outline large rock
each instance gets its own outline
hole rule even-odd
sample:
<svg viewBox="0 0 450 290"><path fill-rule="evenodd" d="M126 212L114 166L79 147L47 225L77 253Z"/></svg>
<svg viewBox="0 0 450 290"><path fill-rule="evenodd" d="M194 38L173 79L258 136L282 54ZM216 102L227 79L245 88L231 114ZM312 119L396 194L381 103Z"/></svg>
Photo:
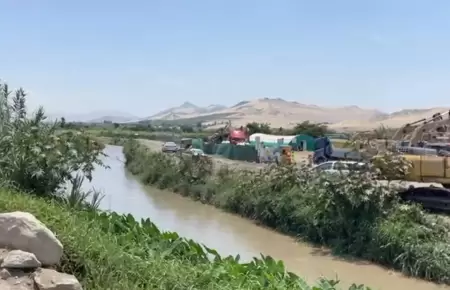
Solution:
<svg viewBox="0 0 450 290"><path fill-rule="evenodd" d="M63 247L59 240L55 236L48 228L31 214L24 212L13 212L9 213L0 213L0 247L22 250L28 252L33 253L40 262L44 265L53 265L58 263L63 253Z"/></svg>
<svg viewBox="0 0 450 290"><path fill-rule="evenodd" d="M75 276L57 272L57 271L49 269L41 269L34 274L34 281L36 285L38 290L82 290L82 287L78 280L75 277Z"/></svg>
<svg viewBox="0 0 450 290"><path fill-rule="evenodd" d="M21 250L13 250L8 253L4 259L2 264L1 265L2 268L27 269L35 269L41 266L41 264L33 253L25 252Z"/></svg>

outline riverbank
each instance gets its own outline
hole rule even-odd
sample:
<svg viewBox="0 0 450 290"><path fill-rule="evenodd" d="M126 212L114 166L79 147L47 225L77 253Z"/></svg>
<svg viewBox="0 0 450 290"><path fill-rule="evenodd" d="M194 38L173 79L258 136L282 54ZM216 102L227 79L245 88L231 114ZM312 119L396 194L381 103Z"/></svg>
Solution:
<svg viewBox="0 0 450 290"><path fill-rule="evenodd" d="M292 168L280 168L264 169L261 173L221 170L214 176L192 162L176 161L167 155L151 152L134 141L126 145L124 149L128 169L134 174L139 175L143 183L156 185L161 188L169 188L181 194L257 221L267 226L295 235L299 235L306 240L328 246L337 253L348 254L394 268L412 276L449 284L450 248L448 244L449 227L441 219L428 215L415 206L400 205L394 193L380 186L374 187L370 179L362 177L330 182L323 177L319 182L312 182L307 172L301 172L298 179L298 172Z"/></svg>
<svg viewBox="0 0 450 290"><path fill-rule="evenodd" d="M56 269L76 275L85 289L241 289L308 289L305 282L292 273L287 273L282 264L270 258L258 259L246 264L239 264L236 257L221 258L213 249L206 249L191 240L182 239L175 233L162 233L148 219L139 224L131 215L121 215L90 210L69 208L57 202L17 192L0 189L0 212L13 211L27 211L34 215L56 233L64 247L63 259ZM334 282L322 280L317 289L333 289ZM208 255L212 255L213 260L208 259Z"/></svg>

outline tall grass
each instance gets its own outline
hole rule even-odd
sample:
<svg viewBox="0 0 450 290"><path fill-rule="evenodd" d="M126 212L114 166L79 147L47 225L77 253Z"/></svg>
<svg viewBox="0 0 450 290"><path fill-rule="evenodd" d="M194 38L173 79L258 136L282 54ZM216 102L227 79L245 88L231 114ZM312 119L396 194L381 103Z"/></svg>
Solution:
<svg viewBox="0 0 450 290"><path fill-rule="evenodd" d="M449 226L441 218L428 215L417 205L401 204L395 189L372 182L381 173L377 170L336 177L317 174L305 168L299 170L293 167L269 167L258 172L250 171L232 171L225 168L216 173L207 166L200 178L197 174L205 165L189 158L152 152L135 141L130 140L124 147L127 168L134 174L138 175L144 183L171 189L181 194L244 216L281 231L293 234L312 242L329 246L337 253L359 257L398 269L409 275L439 282L450 284L450 261Z"/></svg>

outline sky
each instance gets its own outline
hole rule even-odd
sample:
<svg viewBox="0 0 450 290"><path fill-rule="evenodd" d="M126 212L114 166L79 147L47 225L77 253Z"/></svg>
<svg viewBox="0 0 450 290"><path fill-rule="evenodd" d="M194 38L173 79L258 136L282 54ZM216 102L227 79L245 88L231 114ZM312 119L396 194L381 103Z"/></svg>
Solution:
<svg viewBox="0 0 450 290"><path fill-rule="evenodd" d="M243 100L266 97L277 97L302 103L323 106L342 106L353 105L390 111L408 108L450 106L450 0L377 0L372 1L350 0L272 0L137 0L125 1L0 0L2 15L0 19L0 77L13 87L22 87L28 91L30 108L41 104L50 112L79 113L102 110L126 112L143 117L187 101L203 106L214 104L232 105Z"/></svg>

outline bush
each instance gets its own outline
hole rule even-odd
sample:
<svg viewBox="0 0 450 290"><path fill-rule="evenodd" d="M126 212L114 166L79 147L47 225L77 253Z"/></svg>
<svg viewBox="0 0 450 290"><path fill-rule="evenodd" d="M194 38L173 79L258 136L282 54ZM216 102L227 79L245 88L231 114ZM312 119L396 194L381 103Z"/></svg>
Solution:
<svg viewBox="0 0 450 290"><path fill-rule="evenodd" d="M296 235L313 242L330 246L336 253L349 254L392 267L410 275L444 283L450 284L449 268L450 262L449 226L440 218L425 214L418 205L402 204L394 189L374 182L373 179L380 174L379 170L372 170L358 174L345 175L336 177L319 175L305 168L299 170L294 167L269 167L258 172L248 171L232 171L222 168L191 183L191 168L195 168L196 161L186 157L172 156L151 152L134 141L130 141L124 147L127 168L134 174L139 175L144 183L156 185L161 188L170 188L180 193L260 222L265 225Z"/></svg>
<svg viewBox="0 0 450 290"><path fill-rule="evenodd" d="M26 108L26 92L22 89L18 89L10 100L11 92L6 84L0 83L0 180L2 184L18 188L24 191L42 195L57 195L61 196L65 189L67 182L75 182L75 171L91 180L95 164L102 164L100 159L103 147L94 140L81 132L58 132L59 124L47 122L43 108L39 108L33 116L28 118Z"/></svg>
<svg viewBox="0 0 450 290"><path fill-rule="evenodd" d="M131 215L122 215L69 208L59 203L15 192L0 190L0 212L11 211L26 211L33 214L57 234L64 246L64 253L62 261L57 267L60 271L75 274L85 289L128 289L209 289L214 290L227 289L312 289L304 281L293 274L286 272L282 262L278 262L269 257L263 257L241 265L238 257L221 257L213 250L181 237L171 232L160 232L158 228L147 219L140 222L135 221ZM315 289L337 289L336 281L320 279ZM352 290L366 289L362 286L352 285Z"/></svg>

